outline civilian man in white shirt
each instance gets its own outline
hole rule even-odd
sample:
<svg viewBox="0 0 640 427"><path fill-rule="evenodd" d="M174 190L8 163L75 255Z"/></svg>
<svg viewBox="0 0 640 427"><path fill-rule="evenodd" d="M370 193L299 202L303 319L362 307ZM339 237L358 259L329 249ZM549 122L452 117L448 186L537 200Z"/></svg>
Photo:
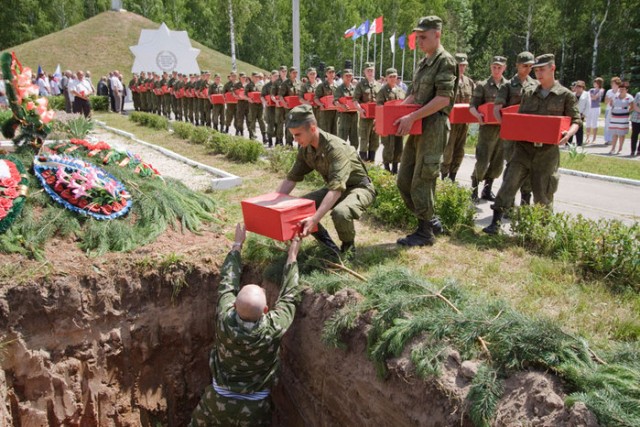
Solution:
<svg viewBox="0 0 640 427"><path fill-rule="evenodd" d="M69 90L72 100L74 113L81 113L86 117L90 117L91 111L89 97L92 93L92 88L89 82L85 80L83 71L78 71L76 74L77 80L72 80L69 84Z"/></svg>
<svg viewBox="0 0 640 427"><path fill-rule="evenodd" d="M120 113L122 112L122 96L124 87L120 79L120 74L118 70L115 70L110 80L112 92L115 99L115 112Z"/></svg>

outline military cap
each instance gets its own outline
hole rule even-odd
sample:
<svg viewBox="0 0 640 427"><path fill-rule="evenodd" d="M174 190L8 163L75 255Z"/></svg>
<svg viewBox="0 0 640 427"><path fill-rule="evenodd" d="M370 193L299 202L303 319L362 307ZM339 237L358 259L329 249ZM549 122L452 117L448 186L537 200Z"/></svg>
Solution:
<svg viewBox="0 0 640 427"><path fill-rule="evenodd" d="M214 78L221 77L220 73L215 73L213 76Z"/></svg>
<svg viewBox="0 0 640 427"><path fill-rule="evenodd" d="M521 64L534 64L535 62L534 55L527 51L525 51L518 54L517 57L516 63Z"/></svg>
<svg viewBox="0 0 640 427"><path fill-rule="evenodd" d="M353 70L348 68L343 70L343 75L349 74L353 75Z"/></svg>
<svg viewBox="0 0 640 427"><path fill-rule="evenodd" d="M306 70L306 74L313 73L311 72L316 73L317 73L317 72L316 68L312 67L310 67Z"/></svg>
<svg viewBox="0 0 640 427"><path fill-rule="evenodd" d="M251 73L251 76L254 77L259 75L260 74L256 71L255 71Z"/></svg>
<svg viewBox="0 0 640 427"><path fill-rule="evenodd" d="M435 29L436 30L442 30L442 19L437 16L426 16L428 17L423 17L419 19L417 26L413 28L413 31L426 31Z"/></svg>
<svg viewBox="0 0 640 427"><path fill-rule="evenodd" d="M289 72L298 72L297 68L293 66L289 68Z"/></svg>
<svg viewBox="0 0 640 427"><path fill-rule="evenodd" d="M335 72L335 67L333 66L329 66L325 68L325 73L331 72Z"/></svg>
<svg viewBox="0 0 640 427"><path fill-rule="evenodd" d="M279 68L279 71L287 71L287 66L283 65L282 64Z"/></svg>
<svg viewBox="0 0 640 427"><path fill-rule="evenodd" d="M463 53L456 53L455 56L456 63L462 65L467 65L468 63L468 59L467 54Z"/></svg>
<svg viewBox="0 0 640 427"><path fill-rule="evenodd" d="M313 120L315 116L314 117L313 108L309 105L304 104L293 108L288 112L287 119L286 128L296 128L301 126Z"/></svg>
<svg viewBox="0 0 640 427"><path fill-rule="evenodd" d="M278 72L278 70L275 70L275 69L271 71L272 76L273 74L277 74Z"/></svg>
<svg viewBox="0 0 640 427"><path fill-rule="evenodd" d="M365 71L367 69L375 68L374 63L370 62L365 62L364 67Z"/></svg>
<svg viewBox="0 0 640 427"><path fill-rule="evenodd" d="M385 74L388 78L388 76L395 75L397 76L398 72L397 73L397 69L393 68L387 68Z"/></svg>
<svg viewBox="0 0 640 427"><path fill-rule="evenodd" d="M238 77L246 77L246 73L242 72L241 71L238 75L240 76Z"/></svg>
<svg viewBox="0 0 640 427"><path fill-rule="evenodd" d="M550 64L555 64L555 56L552 54L544 54L537 57L536 56L535 62L532 67L539 67L544 66Z"/></svg>
<svg viewBox="0 0 640 427"><path fill-rule="evenodd" d="M260 77L264 77L264 74L261 72L257 72L257 76Z"/></svg>
<svg viewBox="0 0 640 427"><path fill-rule="evenodd" d="M502 56L494 56L492 59L492 63L490 64L494 65L492 64L506 65L508 59Z"/></svg>
<svg viewBox="0 0 640 427"><path fill-rule="evenodd" d="M202 70L201 73L202 75L206 74L210 74L211 73L207 70Z"/></svg>

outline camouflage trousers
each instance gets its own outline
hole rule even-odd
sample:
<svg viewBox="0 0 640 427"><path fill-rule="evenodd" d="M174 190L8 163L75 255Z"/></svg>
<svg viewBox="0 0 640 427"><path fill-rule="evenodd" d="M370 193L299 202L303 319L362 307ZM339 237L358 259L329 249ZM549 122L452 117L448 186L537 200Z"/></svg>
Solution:
<svg viewBox="0 0 640 427"><path fill-rule="evenodd" d="M338 135L337 130L337 110L319 110L319 118L318 123L320 128L325 131L329 133L334 135Z"/></svg>
<svg viewBox="0 0 640 427"><path fill-rule="evenodd" d="M345 141L348 141L350 145L357 149L359 145L358 136L358 113L354 112L348 112L344 113L339 113L338 116L339 121L338 124L338 136Z"/></svg>
<svg viewBox="0 0 640 427"><path fill-rule="evenodd" d="M248 122L247 124L249 132L250 137L255 135L256 122L258 123L260 131L264 138L266 134L265 124L263 118L263 108L262 104L250 103L249 106Z"/></svg>
<svg viewBox="0 0 640 427"><path fill-rule="evenodd" d="M226 127L229 127L235 118L236 114L237 104L232 103L228 103L227 105L226 103L225 118L225 123ZM237 128L237 123L236 126Z"/></svg>
<svg viewBox="0 0 640 427"><path fill-rule="evenodd" d="M439 171L444 149L448 138L449 124L446 114L436 113L423 119L422 127L424 132L420 135L410 135L406 142L402 156L397 181L399 191L408 209L414 213L417 218L428 221L432 219L434 211L436 183L439 176Z"/></svg>
<svg viewBox="0 0 640 427"><path fill-rule="evenodd" d="M388 136L381 137L381 141L383 146L382 156L383 160L383 163L396 163L400 162L403 150L403 136L390 135Z"/></svg>
<svg viewBox="0 0 640 427"><path fill-rule="evenodd" d="M192 418L189 427L214 426L234 426L243 427L266 426L271 425L271 415L272 405L270 397L260 400L253 401L245 400L239 400L222 396L215 392L211 384L205 390L198 405L192 414Z"/></svg>
<svg viewBox="0 0 640 427"><path fill-rule="evenodd" d="M276 138L282 139L284 137L285 125L285 109L282 107L275 107L275 134Z"/></svg>
<svg viewBox="0 0 640 427"><path fill-rule="evenodd" d="M267 129L267 134L269 138L271 138L275 137L275 115L276 107L272 106L267 106L265 110L265 117Z"/></svg>
<svg viewBox="0 0 640 427"><path fill-rule="evenodd" d="M552 208L554 194L557 190L560 176L558 172L560 156L559 147L555 145L544 144L539 147L527 142L515 142L513 154L499 190L495 200L494 209L505 210L511 208L516 194L528 177L531 181L534 202Z"/></svg>
<svg viewBox="0 0 640 427"><path fill-rule="evenodd" d="M360 118L359 121L359 132L360 142L359 151L364 152L372 151L376 152L379 147L380 142L379 137L375 132L375 124L374 119Z"/></svg>
<svg viewBox="0 0 640 427"><path fill-rule="evenodd" d="M503 140L504 154L504 159L506 160L505 175L506 177L506 171L509 167L514 150L514 147L516 143L515 141L507 140ZM525 193L531 193L532 191L531 184L531 180L528 176L524 181L522 186L521 191Z"/></svg>
<svg viewBox="0 0 640 427"><path fill-rule="evenodd" d="M248 119L249 105L249 101L238 101L236 109L235 124L236 131L240 131L241 135L244 130L244 126Z"/></svg>
<svg viewBox="0 0 640 427"><path fill-rule="evenodd" d="M451 130L448 141L445 148L443 156L443 161L441 167L441 173L447 175L450 173L457 173L464 157L464 151L469 125L467 124L451 124Z"/></svg>
<svg viewBox="0 0 640 427"><path fill-rule="evenodd" d="M212 106L212 111L213 117L212 115L213 124L214 126L223 125L225 124L225 117L224 119L225 108L224 104L216 104Z"/></svg>
<svg viewBox="0 0 640 427"><path fill-rule="evenodd" d="M499 178L502 173L504 166L503 142L499 137L500 129L500 125L483 125L479 127L478 142L476 148L476 163L472 177L473 175L479 182L488 179L494 179Z"/></svg>
<svg viewBox="0 0 640 427"><path fill-rule="evenodd" d="M372 184L366 185L361 185L346 189L331 210L331 216L340 240L343 242L353 242L356 234L353 221L360 218L368 206L374 202L376 197L376 191ZM317 209L328 192L327 187L307 194L301 197L314 201Z"/></svg>

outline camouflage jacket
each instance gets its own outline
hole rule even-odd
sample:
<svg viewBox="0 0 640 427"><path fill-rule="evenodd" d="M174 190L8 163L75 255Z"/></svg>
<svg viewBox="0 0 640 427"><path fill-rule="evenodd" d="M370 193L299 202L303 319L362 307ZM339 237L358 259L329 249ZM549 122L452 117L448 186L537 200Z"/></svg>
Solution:
<svg viewBox="0 0 640 427"><path fill-rule="evenodd" d="M518 113L529 114L559 116L567 116L571 118L571 123L580 125L582 122L580 114L578 110L576 97L574 93L569 90L556 81L545 98L542 93L542 88L539 84L534 86L530 86L524 89L521 103L519 109Z"/></svg>
<svg viewBox="0 0 640 427"><path fill-rule="evenodd" d="M235 83L231 81L229 81L224 84L222 93L225 94L228 92L232 92L234 87Z"/></svg>
<svg viewBox="0 0 640 427"><path fill-rule="evenodd" d="M457 67L456 62L452 55L445 50L443 46L439 46L435 53L431 57L426 57L421 60L415 73L410 87L406 96L414 96L413 104L425 105L437 96L442 96L447 97L451 100L450 105L454 101L457 75ZM452 107L448 106L439 111L448 115Z"/></svg>
<svg viewBox="0 0 640 427"><path fill-rule="evenodd" d="M405 97L405 93L400 87L396 85L395 87L391 88L388 84L384 84L378 92L375 100L378 105L383 105L385 102L393 100L403 100Z"/></svg>
<svg viewBox="0 0 640 427"><path fill-rule="evenodd" d="M500 81L497 85L492 77L491 77L478 83L476 85L473 92L473 96L471 100L470 105L477 109L482 104L494 102L498 94L499 89L508 82L503 76Z"/></svg>
<svg viewBox="0 0 640 427"><path fill-rule="evenodd" d="M455 99L455 103L469 103L473 94L475 87L475 82L470 78L464 75L459 76Z"/></svg>
<svg viewBox="0 0 640 427"><path fill-rule="evenodd" d="M263 85L261 92L261 97L263 97L265 98L271 94L271 90L273 85L274 84L270 81Z"/></svg>
<svg viewBox="0 0 640 427"><path fill-rule="evenodd" d="M271 89L271 93L269 93L273 96L278 96L279 94L280 87L283 83L283 81L280 77L272 84Z"/></svg>
<svg viewBox="0 0 640 427"><path fill-rule="evenodd" d="M528 87L537 85L538 81L528 76L523 84L516 74L514 77L505 84L501 86L495 99L495 104L499 104L505 106L517 105L521 103L522 96L524 89L528 88Z"/></svg>
<svg viewBox="0 0 640 427"><path fill-rule="evenodd" d="M295 96L300 92L301 88L301 82L298 80L292 81L291 79L287 79L281 84L279 88L278 95L283 97L290 96Z"/></svg>
<svg viewBox="0 0 640 427"><path fill-rule="evenodd" d="M303 180L305 175L315 170L322 176L329 190L345 191L347 189L361 185L369 176L355 148L336 136L323 131L319 130L320 135L318 149L314 148L311 144L305 147L299 147L295 162L288 174L287 179L294 182L299 182Z"/></svg>
<svg viewBox="0 0 640 427"><path fill-rule="evenodd" d="M274 308L264 315L256 322L243 321L238 315L234 307L236 296L240 288L241 258L239 251L233 250L226 256L221 273L221 280L218 290L216 329L216 342L210 358L210 369L217 384L238 393L251 393L263 390L273 386L279 366L279 348L281 339L293 320L295 313L295 304L299 297L299 276L297 263L292 263L285 266L283 281L278 299Z"/></svg>
<svg viewBox="0 0 640 427"><path fill-rule="evenodd" d="M314 99L318 100L323 97L333 95L337 87L334 80L331 84L325 79L323 82L316 87L315 95Z"/></svg>
<svg viewBox="0 0 640 427"><path fill-rule="evenodd" d="M354 93L354 100L359 103L376 102L376 96L382 86L376 81L370 82L366 79L362 79L356 86Z"/></svg>
<svg viewBox="0 0 640 427"><path fill-rule="evenodd" d="M304 99L304 94L309 93L313 93L314 95L318 86L319 86L317 82L313 82L313 83L309 82L305 82L305 83L301 85L301 88L298 94L300 99Z"/></svg>
<svg viewBox="0 0 640 427"><path fill-rule="evenodd" d="M223 86L214 82L209 86L208 95L217 94L222 94L223 92Z"/></svg>

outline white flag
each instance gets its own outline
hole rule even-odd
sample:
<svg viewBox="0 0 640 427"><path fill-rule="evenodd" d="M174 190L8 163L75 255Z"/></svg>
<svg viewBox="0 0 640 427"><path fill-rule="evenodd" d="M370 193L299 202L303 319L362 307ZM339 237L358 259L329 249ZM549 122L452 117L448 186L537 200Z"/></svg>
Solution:
<svg viewBox="0 0 640 427"><path fill-rule="evenodd" d="M376 28L376 20L373 20L373 21L369 28L368 37L369 42L370 40L372 35L377 33Z"/></svg>
<svg viewBox="0 0 640 427"><path fill-rule="evenodd" d="M392 53L395 53L395 33L388 39L390 40L391 48Z"/></svg>
<svg viewBox="0 0 640 427"><path fill-rule="evenodd" d="M61 64L58 64L56 69L53 75L55 78L60 79L62 76L60 65Z"/></svg>

